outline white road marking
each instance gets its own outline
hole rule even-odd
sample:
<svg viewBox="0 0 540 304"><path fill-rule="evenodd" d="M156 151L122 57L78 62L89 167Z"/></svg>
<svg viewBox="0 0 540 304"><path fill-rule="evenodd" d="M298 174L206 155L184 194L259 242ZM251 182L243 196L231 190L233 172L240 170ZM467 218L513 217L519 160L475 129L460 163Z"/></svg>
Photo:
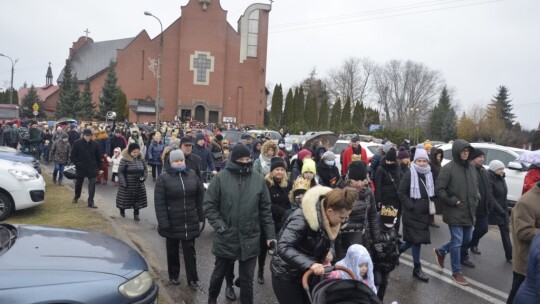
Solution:
<svg viewBox="0 0 540 304"><path fill-rule="evenodd" d="M422 259L421 258L421 263L423 267L423 271L428 274L445 282L453 285L475 295L484 299L492 303L505 304L507 301L502 301L491 296L479 290L472 288L471 285L477 287L486 291L503 299L508 299L508 294L479 282L470 278L466 278L470 285L469 286L465 286L455 283L451 278L452 272L447 269L442 269L437 265L431 263ZM412 256L405 254L401 254L400 262L411 267L415 267L412 261ZM430 269L426 268L425 266L432 268ZM445 274L446 275L442 275L441 272Z"/></svg>

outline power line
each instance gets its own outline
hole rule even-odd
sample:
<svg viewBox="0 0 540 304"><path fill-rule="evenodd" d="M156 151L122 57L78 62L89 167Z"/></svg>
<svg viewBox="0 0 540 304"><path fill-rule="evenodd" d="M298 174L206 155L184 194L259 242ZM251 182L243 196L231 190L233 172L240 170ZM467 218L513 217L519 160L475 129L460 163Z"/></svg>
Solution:
<svg viewBox="0 0 540 304"><path fill-rule="evenodd" d="M489 0L491 1L486 1L469 4L458 5L440 8L434 9L411 12L378 17L362 19L329 23L317 24L310 26L291 26L290 28L286 28L275 30L271 30L268 32L273 33L287 32L291 31L313 28L331 26L344 24L366 22L380 19L384 19L402 16L418 14L451 9L465 7L483 5L496 2L500 2L503 0Z"/></svg>

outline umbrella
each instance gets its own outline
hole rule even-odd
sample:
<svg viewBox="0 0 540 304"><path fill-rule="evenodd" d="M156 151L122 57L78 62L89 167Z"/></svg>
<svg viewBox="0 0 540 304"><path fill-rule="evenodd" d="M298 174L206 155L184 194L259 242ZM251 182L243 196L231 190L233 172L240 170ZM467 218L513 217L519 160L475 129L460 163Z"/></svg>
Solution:
<svg viewBox="0 0 540 304"><path fill-rule="evenodd" d="M526 151L521 154L516 160L516 162L527 164L533 164L540 165L540 148L539 150L531 151Z"/></svg>

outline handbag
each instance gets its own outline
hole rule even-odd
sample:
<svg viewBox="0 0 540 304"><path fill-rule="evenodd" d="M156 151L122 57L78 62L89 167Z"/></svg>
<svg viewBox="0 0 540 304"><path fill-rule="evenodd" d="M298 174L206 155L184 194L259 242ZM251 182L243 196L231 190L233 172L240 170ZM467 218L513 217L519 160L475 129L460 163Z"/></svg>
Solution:
<svg viewBox="0 0 540 304"><path fill-rule="evenodd" d="M430 198L429 200L429 214L431 215L435 215L436 213L436 209L435 204ZM420 180L423 184L427 192L427 187L425 183L421 178Z"/></svg>
<svg viewBox="0 0 540 304"><path fill-rule="evenodd" d="M65 177L70 180L75 179L76 175L76 170L75 165L69 165L64 168L64 177Z"/></svg>
<svg viewBox="0 0 540 304"><path fill-rule="evenodd" d="M212 155L214 159L220 159L224 156L223 155L221 151L219 152L212 152Z"/></svg>

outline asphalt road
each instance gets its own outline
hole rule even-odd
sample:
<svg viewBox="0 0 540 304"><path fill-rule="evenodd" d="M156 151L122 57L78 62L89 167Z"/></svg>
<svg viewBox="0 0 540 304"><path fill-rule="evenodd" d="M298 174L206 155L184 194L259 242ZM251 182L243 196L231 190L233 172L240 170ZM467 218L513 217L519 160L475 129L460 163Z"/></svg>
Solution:
<svg viewBox="0 0 540 304"><path fill-rule="evenodd" d="M450 257L446 259L445 269L441 270L436 264L433 248L447 242L450 238L449 230L438 215L436 219L441 228L431 228L431 245L422 246L421 256L423 269L430 278L429 283L420 282L412 277L412 258L409 251L402 255L400 264L391 274L384 303L396 301L403 304L442 303L494 303L501 304L506 302L512 279L512 267L505 259L499 232L497 226L491 226L489 232L482 239L479 246L482 255L471 254L471 258L477 267L473 269L463 267L462 271L471 284L466 287L454 283L451 278ZM121 227L145 257L150 266L159 277L168 294L166 298L173 303L207 303L208 283L213 269L214 257L211 252L214 232L208 223L196 242L197 264L201 288L196 291L187 288L182 256L181 265L180 286L169 285L166 260L165 240L157 234L156 228L157 224L153 201L154 183L150 175L146 182L148 206L140 211L141 222L134 222L132 210L126 211L126 218L120 217L118 209L115 207L116 189L110 181L106 186L96 185L96 203L102 215L109 217ZM271 256L267 257L264 286L254 282L254 291L255 303L277 303L271 287L271 279L268 264ZM234 303L225 299L224 292L225 282L217 303ZM52 172L49 165L45 173ZM83 187L83 198L85 194L86 183ZM66 186L72 186L72 182L66 182ZM239 289L235 288L238 297ZM70 196L66 201L72 201Z"/></svg>

